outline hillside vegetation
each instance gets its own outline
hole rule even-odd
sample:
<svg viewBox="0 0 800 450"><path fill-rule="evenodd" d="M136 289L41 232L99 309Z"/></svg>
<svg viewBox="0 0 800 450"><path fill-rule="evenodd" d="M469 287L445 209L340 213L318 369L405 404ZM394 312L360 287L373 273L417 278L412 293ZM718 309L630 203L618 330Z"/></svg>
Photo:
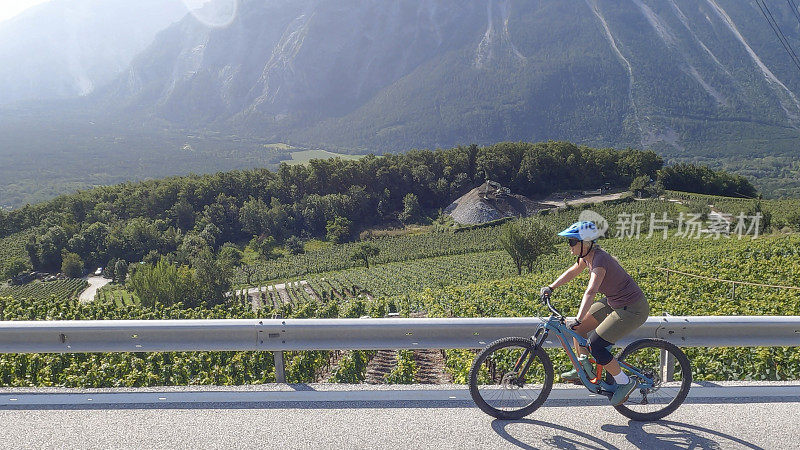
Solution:
<svg viewBox="0 0 800 450"><path fill-rule="evenodd" d="M517 277L511 260L495 250L479 250L463 254L372 265L369 269L360 268L306 275L311 291L293 286L280 296L273 290L255 298L236 295L223 305L188 308L184 304L147 306L102 296L87 305L63 298L0 299L2 320L84 319L231 318L269 317L276 312L284 317L382 317L391 312L414 316L445 317L536 316L545 314L535 295L541 285L550 282L573 261L564 245L558 253L541 258L530 273ZM665 240L658 233L648 239L646 226L640 239L616 237L615 229L600 243L620 260L646 292L654 314L703 315L800 314L800 291L739 285L734 294L728 283L672 275L669 279L658 267L666 267L717 278L800 287L800 239L797 234L738 238L704 238L699 240L677 236L675 227L669 230L670 238ZM271 354L258 352L197 352L191 353L19 355L0 355L0 379L4 385L122 386L262 383L276 380ZM796 348L735 349L689 349L696 379L711 380L740 379L797 379L800 375L800 354ZM287 379L298 382L337 380L356 382L365 379L367 362L376 355L372 352L314 352L287 352ZM463 382L474 352L448 349L443 362L455 382ZM558 305L573 315L588 278L585 274L560 290L556 297ZM565 210L539 218L554 231L575 218L580 210ZM661 211L672 214L679 205L669 201L647 200L630 205L641 211ZM392 378L415 382L417 367L412 355L404 355L406 377ZM624 211L621 205L593 205L593 209L608 217ZM551 351L558 367L566 367L568 363L561 352ZM476 229L490 239L496 229ZM419 238L431 239L446 233L432 233ZM401 242L409 243L408 237L393 237Z"/></svg>
<svg viewBox="0 0 800 450"><path fill-rule="evenodd" d="M498 241L506 224L458 228L438 210L487 177L528 196L544 196L557 190L634 185L639 192L661 194L663 198L634 199L631 195L599 204L567 205L521 221L537 221L554 235L589 209L609 220L608 238L600 243L620 260L646 292L655 314L800 314L800 291L746 286L733 289L725 282L665 275L660 266L730 280L800 287L799 200L762 200L664 190L664 186L718 193L755 193L746 179L693 166L668 167L651 151L594 149L561 142L515 143L425 151L356 160L311 160L308 165L282 165L278 171L256 170L173 178L97 188L0 215L0 253L45 271L58 269L62 256L78 257L88 267L103 266L119 282L100 291L92 303L76 302L83 281L37 283L0 289L0 316L3 320L295 317L383 317L392 312L407 316L450 317L543 315L534 294L573 262L564 245L534 261L522 275ZM272 356L256 352L201 352L172 354L0 355L0 380L6 385L129 386L172 384L236 384L274 381ZM396 367L383 376L367 368L382 352L287 352L287 377L293 381L362 381L368 378L414 381L429 379L420 352L403 353L394 358ZM796 348L691 350L697 379L784 379L800 377ZM711 213L758 215L764 220L742 238L711 231ZM450 379L461 383L473 353L453 349L440 355L437 363ZM560 305L574 315L586 275L558 292ZM688 237L682 220L694 215L704 227ZM651 218L670 217L667 227L651 229ZM639 218L641 228L633 231L626 219ZM353 256L370 247L369 261ZM567 360L553 354L563 367Z"/></svg>

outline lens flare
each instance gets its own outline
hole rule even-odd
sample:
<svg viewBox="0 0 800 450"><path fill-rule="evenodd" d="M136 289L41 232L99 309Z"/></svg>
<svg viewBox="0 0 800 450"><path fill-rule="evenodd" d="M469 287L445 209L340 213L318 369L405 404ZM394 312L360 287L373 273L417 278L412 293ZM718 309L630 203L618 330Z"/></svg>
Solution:
<svg viewBox="0 0 800 450"><path fill-rule="evenodd" d="M211 28L223 28L228 26L232 23L236 16L238 11L238 0L183 0L185 5L194 18L204 25Z"/></svg>

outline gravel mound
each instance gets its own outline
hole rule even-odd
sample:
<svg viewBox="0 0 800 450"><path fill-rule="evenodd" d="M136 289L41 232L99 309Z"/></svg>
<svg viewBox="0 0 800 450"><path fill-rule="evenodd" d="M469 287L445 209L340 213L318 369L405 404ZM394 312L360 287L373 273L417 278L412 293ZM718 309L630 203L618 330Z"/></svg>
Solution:
<svg viewBox="0 0 800 450"><path fill-rule="evenodd" d="M496 196L490 193L486 199L483 194L487 191L487 182L470 191L452 203L443 212L449 214L459 224L479 224L507 217L522 217L531 215L547 207L531 200L522 195L510 194ZM494 189L489 188L490 192Z"/></svg>

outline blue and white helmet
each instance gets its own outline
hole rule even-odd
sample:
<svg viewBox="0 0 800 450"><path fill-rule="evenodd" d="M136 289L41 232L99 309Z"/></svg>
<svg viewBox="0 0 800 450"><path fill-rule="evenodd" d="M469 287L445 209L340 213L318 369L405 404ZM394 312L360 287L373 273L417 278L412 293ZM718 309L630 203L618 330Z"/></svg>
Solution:
<svg viewBox="0 0 800 450"><path fill-rule="evenodd" d="M602 237L602 233L595 224L593 221L580 221L574 223L567 228L557 234L560 236L577 239L583 241L594 241L600 237Z"/></svg>

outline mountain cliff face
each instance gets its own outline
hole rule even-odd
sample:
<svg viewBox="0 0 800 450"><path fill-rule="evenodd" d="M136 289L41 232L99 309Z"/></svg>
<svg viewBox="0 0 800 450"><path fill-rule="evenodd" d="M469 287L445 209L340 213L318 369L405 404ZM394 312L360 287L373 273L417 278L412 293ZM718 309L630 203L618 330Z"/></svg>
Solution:
<svg viewBox="0 0 800 450"><path fill-rule="evenodd" d="M634 0L622 3L616 1L496 0L489 2L355 0L242 0L235 20L225 29L206 28L189 16L163 33L102 96L105 102L128 113L139 113L184 126L229 129L269 138L345 149L390 150L512 140L566 139L597 145L628 145L652 147L677 155L762 145L765 137L795 140L800 133L800 74L785 53L755 4L731 0ZM772 11L792 42L797 42L800 25L786 5L775 5Z"/></svg>
<svg viewBox="0 0 800 450"><path fill-rule="evenodd" d="M517 140L565 139L592 145L649 147L676 157L794 153L800 132L800 70L794 67L755 4L733 0L581 0L499 0L468 2L456 0L213 0L205 9L232 7L235 14L228 25L211 27L187 14L182 2L149 0L145 2L54 0L47 11L23 15L0 26L0 106L19 100L93 95L82 110L95 111L96 119L116 117L132 123L229 132L265 139L351 151L398 151L413 148ZM800 50L800 24L786 4L774 4L771 10L794 46ZM26 40L17 39L23 23L43 31ZM156 31L182 15L186 16L156 35Z"/></svg>
<svg viewBox="0 0 800 450"><path fill-rule="evenodd" d="M134 2L123 0L52 0L0 24L0 105L23 101L73 97L90 94L97 88L108 83L127 68L133 57L153 41L156 33L187 14L187 9L180 0L145 0Z"/></svg>

